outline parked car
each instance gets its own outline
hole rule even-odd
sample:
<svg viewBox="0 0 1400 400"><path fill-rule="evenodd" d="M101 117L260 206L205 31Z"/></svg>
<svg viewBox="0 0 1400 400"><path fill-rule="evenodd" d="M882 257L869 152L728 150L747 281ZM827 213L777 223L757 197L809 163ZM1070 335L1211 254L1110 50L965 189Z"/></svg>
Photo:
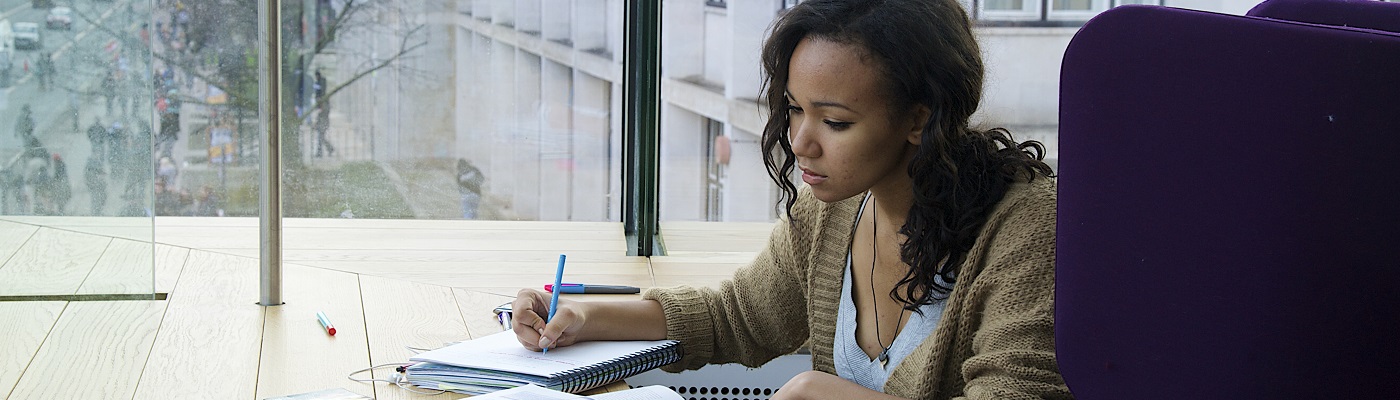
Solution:
<svg viewBox="0 0 1400 400"><path fill-rule="evenodd" d="M12 83L12 72L14 56L14 39L11 24L8 20L0 19L0 87L9 87Z"/></svg>
<svg viewBox="0 0 1400 400"><path fill-rule="evenodd" d="M16 22L12 24L15 47L17 48L38 49L42 47L42 39L40 30L37 23L29 22Z"/></svg>
<svg viewBox="0 0 1400 400"><path fill-rule="evenodd" d="M46 24L48 29L60 29L71 30L73 17L71 8L64 6L58 6L50 9L50 10L46 18Z"/></svg>

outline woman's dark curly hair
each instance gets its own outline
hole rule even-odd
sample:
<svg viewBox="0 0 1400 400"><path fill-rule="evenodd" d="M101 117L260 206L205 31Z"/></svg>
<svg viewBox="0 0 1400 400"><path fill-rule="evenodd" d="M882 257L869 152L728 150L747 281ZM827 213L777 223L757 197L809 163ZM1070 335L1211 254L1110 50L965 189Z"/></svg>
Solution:
<svg viewBox="0 0 1400 400"><path fill-rule="evenodd" d="M788 102L786 96L789 60L801 40L808 37L859 46L882 72L892 114L924 104L931 112L919 144L907 169L913 181L913 205L900 232L909 239L901 245L901 260L912 267L891 292L891 296L911 310L947 296L957 278L957 267L964 261L990 211L1016 180L1031 181L1037 176L1053 176L1053 171L1043 160L1044 148L1038 141L1015 142L1003 128L980 131L969 128L969 118L979 105L985 69L966 13L956 0L807 0L784 12L775 22L762 50L763 90L771 113L761 139L765 165L771 178L780 186L789 218L798 191L791 179L795 161L788 135Z"/></svg>

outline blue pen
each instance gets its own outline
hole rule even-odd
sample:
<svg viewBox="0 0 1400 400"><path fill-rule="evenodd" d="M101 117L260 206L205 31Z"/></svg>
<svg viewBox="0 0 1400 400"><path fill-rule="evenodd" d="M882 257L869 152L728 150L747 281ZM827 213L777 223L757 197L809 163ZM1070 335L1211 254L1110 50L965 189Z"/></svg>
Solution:
<svg viewBox="0 0 1400 400"><path fill-rule="evenodd" d="M640 293L640 289L632 286L612 285L600 285L573 283L563 283L559 287L561 293L572 294L635 294ZM555 286L547 284L543 286L546 291L553 292Z"/></svg>
<svg viewBox="0 0 1400 400"><path fill-rule="evenodd" d="M555 283L555 287L561 287L564 270L566 256L562 253L559 258L559 261L556 273ZM552 319L556 311L559 295L559 291L554 291L552 294L548 315L546 318L546 325ZM541 349L547 354L548 347Z"/></svg>

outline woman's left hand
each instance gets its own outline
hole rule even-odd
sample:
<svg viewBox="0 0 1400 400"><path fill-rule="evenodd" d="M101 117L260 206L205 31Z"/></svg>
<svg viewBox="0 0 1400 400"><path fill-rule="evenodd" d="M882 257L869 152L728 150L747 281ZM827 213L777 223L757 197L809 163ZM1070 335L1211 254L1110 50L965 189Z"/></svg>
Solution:
<svg viewBox="0 0 1400 400"><path fill-rule="evenodd" d="M815 371L806 371L795 376L782 386L770 399L775 400L830 399L899 399L899 398L875 391L855 383L831 374Z"/></svg>

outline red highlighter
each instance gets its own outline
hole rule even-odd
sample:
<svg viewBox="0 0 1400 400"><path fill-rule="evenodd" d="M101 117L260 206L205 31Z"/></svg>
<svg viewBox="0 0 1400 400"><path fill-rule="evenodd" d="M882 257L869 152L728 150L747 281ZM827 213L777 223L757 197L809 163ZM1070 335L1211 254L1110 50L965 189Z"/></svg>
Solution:
<svg viewBox="0 0 1400 400"><path fill-rule="evenodd" d="M318 320L323 327L330 336L334 336L336 333L336 329L331 323L326 315L322 311L317 311L316 315L317 315Z"/></svg>

